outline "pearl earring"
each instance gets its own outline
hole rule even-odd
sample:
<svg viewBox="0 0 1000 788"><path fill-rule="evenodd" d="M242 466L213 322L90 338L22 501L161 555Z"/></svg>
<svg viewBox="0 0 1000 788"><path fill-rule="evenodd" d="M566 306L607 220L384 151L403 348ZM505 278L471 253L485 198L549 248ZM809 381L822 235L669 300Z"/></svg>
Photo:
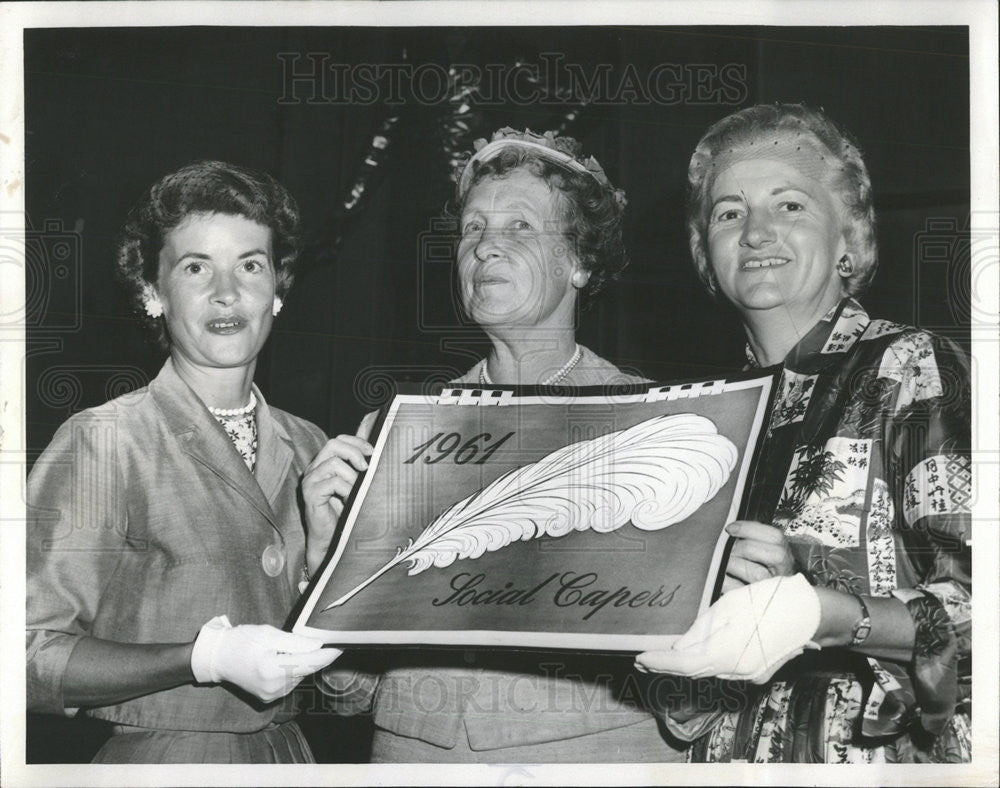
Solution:
<svg viewBox="0 0 1000 788"><path fill-rule="evenodd" d="M283 305L282 300L280 296L275 296L274 299L272 309L272 316L276 317L282 309Z"/></svg>
<svg viewBox="0 0 1000 788"><path fill-rule="evenodd" d="M577 271L572 275L572 284L579 289L583 288L589 280L589 272Z"/></svg>
<svg viewBox="0 0 1000 788"><path fill-rule="evenodd" d="M161 302L153 289L147 285L143 291L143 304L146 314L153 319L163 316L163 310Z"/></svg>
<svg viewBox="0 0 1000 788"><path fill-rule="evenodd" d="M845 254L837 263L837 269L839 274L844 277L850 276L853 272L853 265L850 260L849 256Z"/></svg>

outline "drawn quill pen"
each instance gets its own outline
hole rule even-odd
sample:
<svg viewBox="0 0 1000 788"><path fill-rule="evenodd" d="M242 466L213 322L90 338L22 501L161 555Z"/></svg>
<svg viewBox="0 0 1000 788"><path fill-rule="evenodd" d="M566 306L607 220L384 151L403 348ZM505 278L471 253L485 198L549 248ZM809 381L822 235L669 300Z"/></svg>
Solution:
<svg viewBox="0 0 1000 788"><path fill-rule="evenodd" d="M739 454L733 443L718 433L713 421L691 413L654 417L626 429L563 447L531 464L510 471L443 512L415 539L410 539L387 564L324 610L340 606L395 566L407 561L411 577L432 566L445 567L460 559L475 559L517 541L545 536L560 537L574 531L612 532L629 522L643 530L658 530L683 520L718 493L734 469Z"/></svg>

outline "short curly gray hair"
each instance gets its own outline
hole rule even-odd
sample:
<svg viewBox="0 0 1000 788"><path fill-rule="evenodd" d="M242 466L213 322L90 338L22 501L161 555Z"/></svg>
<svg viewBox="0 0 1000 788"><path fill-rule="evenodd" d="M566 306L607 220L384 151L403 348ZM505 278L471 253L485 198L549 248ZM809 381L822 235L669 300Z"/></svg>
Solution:
<svg viewBox="0 0 1000 788"><path fill-rule="evenodd" d="M491 178L504 178L522 168L542 180L560 196L562 229L583 270L591 274L580 292L581 306L588 307L608 283L618 278L629 262L624 243L624 210L627 203L624 191L613 186L595 158L582 156L582 146L575 138L549 131L539 136L528 130L521 132L504 127L493 134L493 142L477 141L475 151L459 158L456 169L456 199L450 213L459 218L473 186ZM561 159L572 159L568 166Z"/></svg>
<svg viewBox="0 0 1000 788"><path fill-rule="evenodd" d="M711 190L714 179L712 161L720 154L752 144L763 136L779 132L805 133L811 135L830 155L829 164L825 169L827 184L842 199L847 222L844 233L855 258L854 271L843 282L848 295L859 295L869 287L877 268L876 222L870 178L859 149L849 132L834 122L823 111L800 104L775 103L752 106L730 115L712 125L699 141L691 159L688 172L687 224L693 261L700 278L711 294L715 294L717 287L707 253L707 237L711 204Z"/></svg>

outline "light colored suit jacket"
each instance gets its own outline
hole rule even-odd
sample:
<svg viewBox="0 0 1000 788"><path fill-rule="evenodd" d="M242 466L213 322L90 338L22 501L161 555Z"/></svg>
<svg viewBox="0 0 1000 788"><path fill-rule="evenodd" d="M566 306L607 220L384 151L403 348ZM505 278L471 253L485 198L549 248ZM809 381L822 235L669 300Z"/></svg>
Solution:
<svg viewBox="0 0 1000 788"><path fill-rule="evenodd" d="M326 439L319 427L267 405L257 388L258 447L255 471L251 473L219 424L168 361L149 386L74 416L62 425L28 477L27 584L27 693L29 710L72 714L63 702L62 677L74 646L85 636L131 643L191 642L204 622L226 613L233 624L283 624L297 597L297 584L304 558L305 527L297 496L301 474ZM295 711L291 699L266 705L228 685L186 685L87 711L92 716L122 724L156 729L250 732L290 718Z"/></svg>

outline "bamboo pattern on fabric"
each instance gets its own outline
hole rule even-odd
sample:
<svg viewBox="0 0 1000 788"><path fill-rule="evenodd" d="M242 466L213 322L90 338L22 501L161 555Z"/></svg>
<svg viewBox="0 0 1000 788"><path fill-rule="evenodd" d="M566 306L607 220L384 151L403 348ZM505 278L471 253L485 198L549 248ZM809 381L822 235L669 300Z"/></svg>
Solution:
<svg viewBox="0 0 1000 788"><path fill-rule="evenodd" d="M822 669L802 659L789 663L771 684L745 693L745 709L727 712L692 750L692 760L746 759L763 761L818 760L853 762L969 761L968 736L971 702L970 398L968 362L953 342L925 331L885 321L870 321L859 303L848 297L811 329L788 354L771 424L751 492L751 518L783 528L799 568L813 584L847 593L896 598L907 604L917 635L913 658L908 664L870 657L857 665L833 651ZM769 729L750 725L769 709L787 701L787 716ZM801 415L797 409L802 387L796 381L811 381L809 397ZM830 684L821 709L812 712L819 682ZM808 746L773 749L778 739L803 740Z"/></svg>

